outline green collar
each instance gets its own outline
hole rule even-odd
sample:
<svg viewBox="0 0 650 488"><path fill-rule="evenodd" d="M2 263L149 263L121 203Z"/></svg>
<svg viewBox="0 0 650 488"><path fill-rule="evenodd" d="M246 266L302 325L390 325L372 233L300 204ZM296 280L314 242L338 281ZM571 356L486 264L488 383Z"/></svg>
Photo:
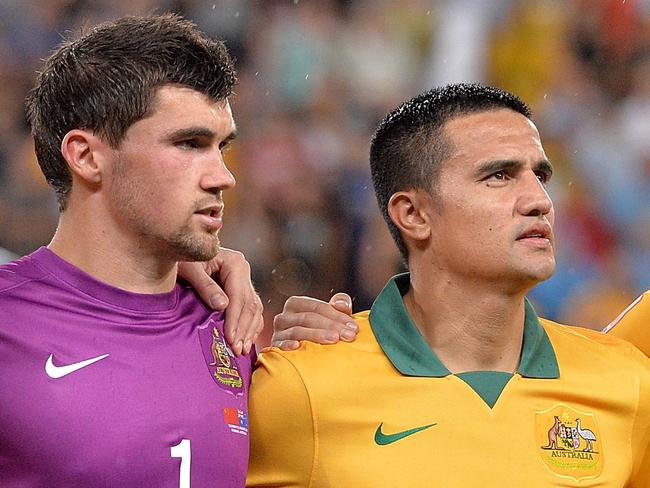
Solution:
<svg viewBox="0 0 650 488"><path fill-rule="evenodd" d="M391 278L373 304L370 313L370 322L374 333L384 352L396 369L406 376L443 377L451 374L428 345L413 322L407 311L402 298L410 286L410 276L408 272ZM522 376L530 378L559 378L559 368L553 348L547 335L540 323L533 307L527 299L525 305L525 318L523 344L520 362L517 372Z"/></svg>

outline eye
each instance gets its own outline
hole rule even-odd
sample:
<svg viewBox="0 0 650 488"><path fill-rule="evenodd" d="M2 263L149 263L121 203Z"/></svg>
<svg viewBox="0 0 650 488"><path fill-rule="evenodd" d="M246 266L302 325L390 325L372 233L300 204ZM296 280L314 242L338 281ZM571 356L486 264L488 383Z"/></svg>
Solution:
<svg viewBox="0 0 650 488"><path fill-rule="evenodd" d="M501 169L487 173L487 175L483 177L481 181L489 187L501 187L506 185L514 177L508 169Z"/></svg>
<svg viewBox="0 0 650 488"><path fill-rule="evenodd" d="M509 180L511 176L506 170L500 170L491 173L487 176L483 178L483 181L490 183L500 183L505 182Z"/></svg>
<svg viewBox="0 0 650 488"><path fill-rule="evenodd" d="M175 145L182 148L189 149L196 149L201 147L201 146L200 142L196 139L192 138L193 139L187 139L179 141L176 142Z"/></svg>
<svg viewBox="0 0 650 488"><path fill-rule="evenodd" d="M544 186L550 181L551 177L551 173L546 171L536 171L535 173L538 179Z"/></svg>

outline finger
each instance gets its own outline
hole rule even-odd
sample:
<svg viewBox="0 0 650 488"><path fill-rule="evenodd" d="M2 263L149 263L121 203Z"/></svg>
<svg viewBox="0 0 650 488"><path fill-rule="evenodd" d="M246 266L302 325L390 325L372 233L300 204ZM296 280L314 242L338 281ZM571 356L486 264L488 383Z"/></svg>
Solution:
<svg viewBox="0 0 650 488"><path fill-rule="evenodd" d="M277 343L273 343L272 345L281 349L281 350L288 351L298 349L300 345L299 341L286 340L284 341L278 341Z"/></svg>
<svg viewBox="0 0 650 488"><path fill-rule="evenodd" d="M183 262L178 264L178 275L189 283L197 292L203 301L215 310L224 310L228 305L228 298L222 289L210 276L206 271L202 263L194 262Z"/></svg>
<svg viewBox="0 0 650 488"><path fill-rule="evenodd" d="M350 317L348 313L337 310L334 306L329 303L308 297L290 297L285 303L283 312L276 317L277 325L274 321L274 328L281 329L297 325L306 325L310 327L324 328L338 330L346 326L356 329L356 323ZM307 320L314 316L320 316L323 320L316 321L312 324L310 323L306 324L301 320Z"/></svg>
<svg viewBox="0 0 650 488"><path fill-rule="evenodd" d="M246 352L247 354L251 352L253 348L256 344L257 339L258 339L263 331L265 324L265 322L263 317L264 316L260 317L257 325L255 329L255 331L256 331L254 335L253 341L250 345L249 343L248 349ZM266 345L262 346L263 347Z"/></svg>
<svg viewBox="0 0 650 488"><path fill-rule="evenodd" d="M330 337L347 341L354 341L359 330L358 325L347 315L337 311L333 311L337 320L328 317L319 312L284 312L278 315L274 319L274 335L281 332L280 337L285 340L311 340L312 335L307 336L301 335L302 331L312 329L332 332ZM316 342L325 343L331 343L330 340L323 341L319 340ZM329 304L324 304L328 309L333 310ZM289 331L288 335L283 331Z"/></svg>
<svg viewBox="0 0 650 488"><path fill-rule="evenodd" d="M240 356L242 354L246 354L244 340L247 328L249 328L251 319L244 317L244 303L243 301L231 299L230 304L226 310L226 322L224 326L225 328L226 337L231 345L232 349L236 356Z"/></svg>
<svg viewBox="0 0 650 488"><path fill-rule="evenodd" d="M330 298L329 303L339 311L347 314L348 315L352 315L352 299L348 294L340 292L341 293L337 293Z"/></svg>
<svg viewBox="0 0 650 488"><path fill-rule="evenodd" d="M306 312L315 311L321 308L327 308L328 303L318 299L310 297L304 296L290 296L285 302L283 309L285 311L289 311Z"/></svg>
<svg viewBox="0 0 650 488"><path fill-rule="evenodd" d="M251 350L258 324L261 319L263 308L251 282L250 271L250 265L242 253L224 248L219 252L220 262L219 275L225 291L229 297L229 305L226 312L225 335L235 354L245 353Z"/></svg>
<svg viewBox="0 0 650 488"><path fill-rule="evenodd" d="M240 327L243 323L241 319L243 303L237 296L233 296L225 313L224 334L234 353L238 356L242 354L244 349L243 332L244 327Z"/></svg>
<svg viewBox="0 0 650 488"><path fill-rule="evenodd" d="M236 355L234 356L239 356L243 354L243 343L242 341L238 341L236 342L229 342L232 352Z"/></svg>
<svg viewBox="0 0 650 488"><path fill-rule="evenodd" d="M323 344L332 344L338 342L339 336L336 332L328 330L309 328L298 326L281 331L275 332L272 339L272 344L285 343L283 342L306 340L312 342Z"/></svg>
<svg viewBox="0 0 650 488"><path fill-rule="evenodd" d="M243 340L243 350L245 354L249 353L255 341L261 332L264 324L263 315L263 306L261 301L257 295L254 295L246 304L243 308L240 319L243 323L248 325L244 330L243 336L241 340Z"/></svg>
<svg viewBox="0 0 650 488"><path fill-rule="evenodd" d="M229 343L236 345L237 354L248 354L251 350L253 345L262 331L264 325L263 310L263 306L259 297L256 293L252 293L249 298L242 302L238 300L233 299L226 313L226 327L231 336L227 336Z"/></svg>

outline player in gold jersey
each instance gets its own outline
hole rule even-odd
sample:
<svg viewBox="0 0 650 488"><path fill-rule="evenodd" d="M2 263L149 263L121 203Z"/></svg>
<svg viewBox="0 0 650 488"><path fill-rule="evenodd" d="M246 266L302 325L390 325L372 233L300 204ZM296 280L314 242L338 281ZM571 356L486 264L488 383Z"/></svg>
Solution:
<svg viewBox="0 0 650 488"><path fill-rule="evenodd" d="M369 311L355 315L360 331L356 342L325 346L304 343L298 351L285 352L275 349L263 353L250 390L252 448L249 486L395 486L496 487L619 486L642 487L650 485L650 360L625 341L586 330L563 327L539 318L524 296L537 283L550 277L554 269L553 205L544 188L552 171L527 107L510 93L477 85L452 85L420 95L386 116L372 141L371 166L380 207L411 272L390 280Z"/></svg>

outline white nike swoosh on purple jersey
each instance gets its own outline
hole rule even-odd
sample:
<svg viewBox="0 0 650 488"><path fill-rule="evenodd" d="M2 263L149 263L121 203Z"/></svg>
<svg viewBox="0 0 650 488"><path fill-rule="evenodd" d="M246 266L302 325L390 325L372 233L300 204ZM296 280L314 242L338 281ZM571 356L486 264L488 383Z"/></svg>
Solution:
<svg viewBox="0 0 650 488"><path fill-rule="evenodd" d="M63 366L57 366L53 364L53 354L50 354L45 365L45 370L47 375L52 378L57 379L65 376L76 371L103 359L109 356L109 354L102 355L79 362Z"/></svg>

